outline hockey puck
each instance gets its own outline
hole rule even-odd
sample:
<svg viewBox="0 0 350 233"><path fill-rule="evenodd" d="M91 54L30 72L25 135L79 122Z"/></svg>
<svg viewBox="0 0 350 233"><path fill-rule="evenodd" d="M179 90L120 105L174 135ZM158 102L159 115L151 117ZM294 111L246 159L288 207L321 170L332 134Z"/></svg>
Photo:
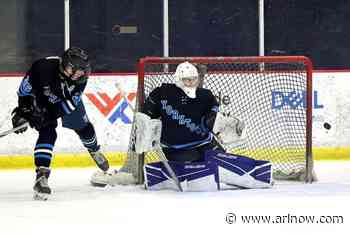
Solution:
<svg viewBox="0 0 350 233"><path fill-rule="evenodd" d="M324 126L325 129L330 130L331 129L331 125L329 123L325 122L323 126Z"/></svg>

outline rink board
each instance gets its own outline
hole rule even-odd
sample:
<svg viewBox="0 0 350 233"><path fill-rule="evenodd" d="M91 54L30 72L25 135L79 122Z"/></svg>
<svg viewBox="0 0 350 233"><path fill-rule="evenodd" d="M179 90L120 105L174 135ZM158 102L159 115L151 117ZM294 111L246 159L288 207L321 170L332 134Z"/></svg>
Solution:
<svg viewBox="0 0 350 233"><path fill-rule="evenodd" d="M77 153L75 154L66 153L54 155L51 163L52 167L91 167L96 166L94 162L91 158L89 154L85 153ZM14 155L16 156L6 155L8 156L0 155L0 169L15 169L34 168L34 160L33 156L29 155ZM116 166L121 166L126 158L126 152L122 153L105 153L105 154L111 165Z"/></svg>
<svg viewBox="0 0 350 233"><path fill-rule="evenodd" d="M132 104L134 104L137 84L137 74L96 74L91 77L83 98L90 119L94 124L99 142L111 161L113 165L121 165L125 158L133 115L131 110L121 97L119 91L115 86L116 81L121 83L124 91L128 96ZM350 72L314 72L313 84L314 94L313 121L313 152L315 160L350 160L350 122L348 118L350 107ZM0 139L0 169L17 168L26 168L34 166L32 153L37 135L34 130L29 130L23 135L14 134ZM58 167L78 167L93 166L93 162L82 146L78 138L73 131L58 126L58 137L55 147L52 165ZM10 114L17 102L16 91L21 80L21 75L13 76L0 77L0 103L1 107L0 122L0 132L11 128ZM326 122L332 125L330 129L323 128Z"/></svg>
<svg viewBox="0 0 350 233"><path fill-rule="evenodd" d="M52 167L91 167L96 165L91 158L87 153L78 153L74 154L67 153L63 154L58 154L54 155L52 162ZM0 155L0 169L15 169L34 168L34 160L32 155ZM315 148L313 152L314 158L316 160L350 160L350 148ZM126 152L111 152L105 154L112 166L122 166L126 158Z"/></svg>

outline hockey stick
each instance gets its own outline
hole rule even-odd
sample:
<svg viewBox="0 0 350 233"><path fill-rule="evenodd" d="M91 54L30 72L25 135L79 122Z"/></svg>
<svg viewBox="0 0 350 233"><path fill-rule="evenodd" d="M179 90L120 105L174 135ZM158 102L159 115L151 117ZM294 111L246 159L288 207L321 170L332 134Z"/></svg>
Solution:
<svg viewBox="0 0 350 233"><path fill-rule="evenodd" d="M179 181L173 169L171 168L165 155L161 148L160 148L155 151L159 154L161 161L165 167L175 184L178 188L180 192L183 192L183 190ZM116 83L115 85L118 90L122 96L122 97L126 102L134 114L136 113L136 111L135 109L129 101L126 96L120 85L120 83Z"/></svg>
<svg viewBox="0 0 350 233"><path fill-rule="evenodd" d="M165 167L171 177L178 188L180 192L183 192L183 190L179 180L178 179L173 169L171 168L165 155L161 148L160 148L155 151L158 153L159 153L161 161Z"/></svg>
<svg viewBox="0 0 350 233"><path fill-rule="evenodd" d="M1 133L0 134L0 138L8 135L17 131L25 128L29 126L29 123L27 122L19 126L3 132Z"/></svg>

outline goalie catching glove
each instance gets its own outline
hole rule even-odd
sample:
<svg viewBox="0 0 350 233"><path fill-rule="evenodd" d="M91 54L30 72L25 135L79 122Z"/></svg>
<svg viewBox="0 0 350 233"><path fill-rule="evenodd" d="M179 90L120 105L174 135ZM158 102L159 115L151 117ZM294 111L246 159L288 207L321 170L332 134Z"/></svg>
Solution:
<svg viewBox="0 0 350 233"><path fill-rule="evenodd" d="M213 128L213 132L223 145L229 147L240 142L246 138L246 130L245 123L237 118L226 116L219 112L216 116L215 122Z"/></svg>

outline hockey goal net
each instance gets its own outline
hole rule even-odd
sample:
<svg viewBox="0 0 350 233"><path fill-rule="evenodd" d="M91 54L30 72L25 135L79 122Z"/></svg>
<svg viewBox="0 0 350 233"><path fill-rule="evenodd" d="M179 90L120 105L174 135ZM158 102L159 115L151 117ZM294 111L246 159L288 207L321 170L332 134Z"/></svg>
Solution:
<svg viewBox="0 0 350 233"><path fill-rule="evenodd" d="M312 63L308 58L301 56L275 56L271 57L173 57L169 58L157 57L147 57L140 60L138 65L138 91L136 105L136 110L140 109L145 100L152 90L164 83L174 83L173 75L178 64L185 61L189 61L197 66L200 74L203 87L211 90L220 104L220 111L227 115L235 116L245 122L247 137L243 142L230 149L232 153L243 155L257 159L268 160L273 163L273 174L276 179L295 179L311 182L313 165L312 155ZM133 151L135 140L134 133L135 127L133 124L127 158L122 171L132 173L139 183L143 183L143 167L145 163L159 161L158 155L154 152L138 155Z"/></svg>

